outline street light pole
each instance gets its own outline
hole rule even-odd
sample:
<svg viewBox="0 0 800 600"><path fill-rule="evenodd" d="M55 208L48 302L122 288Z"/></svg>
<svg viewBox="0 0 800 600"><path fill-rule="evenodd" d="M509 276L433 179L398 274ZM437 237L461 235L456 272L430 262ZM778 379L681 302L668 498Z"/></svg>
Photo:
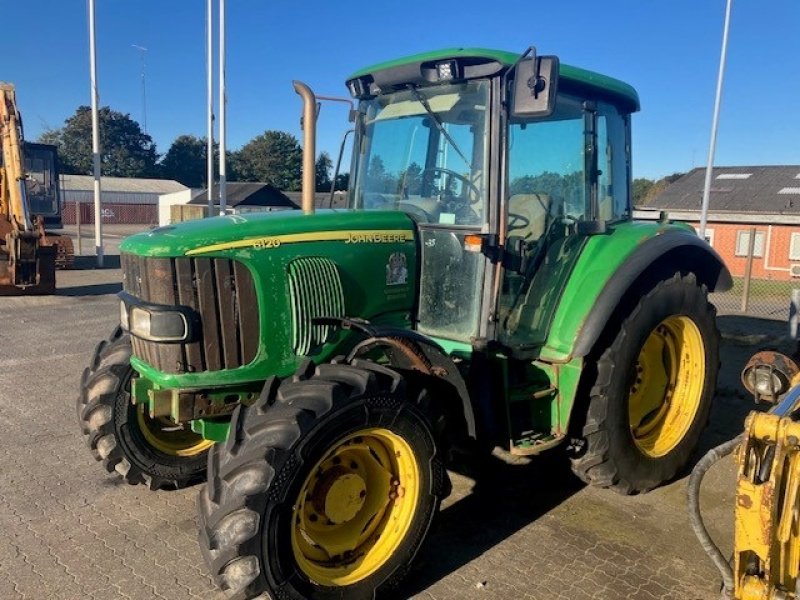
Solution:
<svg viewBox="0 0 800 600"><path fill-rule="evenodd" d="M143 132L147 135L147 115L146 92L146 56L147 48L136 44L130 45L140 53L141 73L142 100L143 120Z"/></svg>
<svg viewBox="0 0 800 600"><path fill-rule="evenodd" d="M94 188L95 246L97 267L102 268L104 261L104 254L102 232L101 185L101 165L99 129L97 73L96 64L96 41L95 18L95 0L89 0L89 31L90 53L90 75L92 122L92 140L93 162Z"/></svg>
<svg viewBox="0 0 800 600"><path fill-rule="evenodd" d="M206 43L207 57L206 61L207 71L207 195L208 207L207 216L212 216L214 207L213 193L214 181L214 130L213 87L213 0L207 0L206 31Z"/></svg>
<svg viewBox="0 0 800 600"><path fill-rule="evenodd" d="M698 234L704 240L710 199L710 190L716 145L721 99L726 61L729 29L732 6L732 0L727 0L723 32L722 44L712 122L709 150L706 170L701 212L701 216Z"/></svg>
<svg viewBox="0 0 800 600"><path fill-rule="evenodd" d="M220 0L219 9L219 92L220 114L219 132L220 142L219 175L219 183L220 215L226 215L227 194L226 185L226 88L225 65L226 50L225 31L225 0Z"/></svg>

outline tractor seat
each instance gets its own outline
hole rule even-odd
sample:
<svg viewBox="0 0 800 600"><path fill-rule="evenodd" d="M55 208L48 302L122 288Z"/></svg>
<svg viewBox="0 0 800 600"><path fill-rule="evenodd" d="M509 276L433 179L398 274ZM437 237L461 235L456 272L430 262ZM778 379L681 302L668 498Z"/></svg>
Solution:
<svg viewBox="0 0 800 600"><path fill-rule="evenodd" d="M551 205L551 197L547 194L534 193L530 194L516 194L511 196L509 200L507 235L521 238L527 241L534 241L538 239L544 234L548 215Z"/></svg>

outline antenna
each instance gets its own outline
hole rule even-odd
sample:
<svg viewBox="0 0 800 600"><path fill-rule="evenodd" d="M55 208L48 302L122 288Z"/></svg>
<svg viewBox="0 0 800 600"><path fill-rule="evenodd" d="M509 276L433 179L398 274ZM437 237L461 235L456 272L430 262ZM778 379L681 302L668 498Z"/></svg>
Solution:
<svg viewBox="0 0 800 600"><path fill-rule="evenodd" d="M146 56L147 48L136 44L131 44L131 47L137 50L140 54L141 68L142 103L143 119L143 132L147 135L147 118L146 95Z"/></svg>

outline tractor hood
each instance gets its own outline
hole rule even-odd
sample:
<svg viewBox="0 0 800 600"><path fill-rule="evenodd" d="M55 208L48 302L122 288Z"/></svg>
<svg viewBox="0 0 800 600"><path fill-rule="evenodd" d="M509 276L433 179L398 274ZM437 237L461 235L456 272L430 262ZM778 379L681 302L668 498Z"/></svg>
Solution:
<svg viewBox="0 0 800 600"><path fill-rule="evenodd" d="M209 256L223 254L230 256L231 252L245 258L257 251L300 242L341 242L346 244L363 243L389 243L413 240L414 224L405 213L394 211L359 211L338 209L319 211L312 215L306 215L298 211L285 211L244 215L232 215L189 221L162 227L128 237L120 246L121 252L149 257Z"/></svg>
<svg viewBox="0 0 800 600"><path fill-rule="evenodd" d="M295 211L218 217L180 223L129 237L121 244L124 304L145 311L164 311L173 306L192 323L191 331L180 344L134 338L132 366L152 384L167 388L197 389L225 384L242 385L265 380L272 375L287 376L307 357L322 361L345 351L352 335L334 326L317 323L317 318L362 318L379 325L412 328L419 270L419 258L416 228L410 216L398 211L327 210L308 215Z"/></svg>

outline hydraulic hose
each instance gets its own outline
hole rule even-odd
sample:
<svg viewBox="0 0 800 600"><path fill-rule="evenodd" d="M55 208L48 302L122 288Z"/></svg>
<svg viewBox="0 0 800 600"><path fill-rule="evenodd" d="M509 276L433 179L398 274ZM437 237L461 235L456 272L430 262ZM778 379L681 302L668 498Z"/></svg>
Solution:
<svg viewBox="0 0 800 600"><path fill-rule="evenodd" d="M710 536L704 524L700 510L699 498L702 481L708 470L717 462L734 451L741 443L744 437L744 432L735 438L716 447L707 452L692 470L687 488L689 511L689 519L693 530L701 545L721 574L723 581L722 599L732 598L734 591L734 581L732 568ZM779 404L772 408L769 412L780 417L792 414L800 405L800 384L793 386Z"/></svg>
<svg viewBox="0 0 800 600"><path fill-rule="evenodd" d="M745 435L741 434L734 438L712 449L705 454L692 470L688 485L689 522L701 545L721 574L723 581L723 598L731 598L734 590L734 582L732 568L710 536L704 524L700 510L700 489L702 481L706 473L713 465L736 449Z"/></svg>

